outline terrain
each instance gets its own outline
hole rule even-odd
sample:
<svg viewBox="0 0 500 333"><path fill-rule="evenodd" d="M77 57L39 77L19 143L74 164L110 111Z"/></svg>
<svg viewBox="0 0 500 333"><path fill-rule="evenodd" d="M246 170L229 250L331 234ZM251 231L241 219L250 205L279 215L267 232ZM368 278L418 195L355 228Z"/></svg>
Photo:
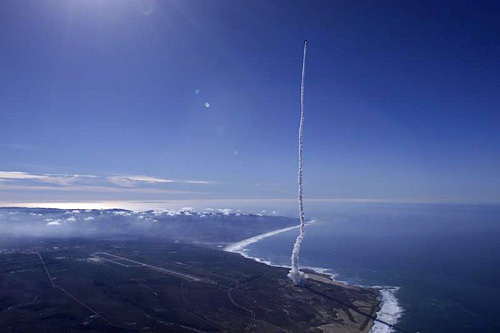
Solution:
<svg viewBox="0 0 500 333"><path fill-rule="evenodd" d="M306 285L301 287L294 286L287 277L288 269L272 267L244 258L237 254L225 252L216 247L192 241L112 238L104 237L0 237L0 324L3 332L26 332L43 331L58 332L79 331L98 332L102 331L189 332L195 331L210 332L368 332L380 306L379 293L375 289L352 287L334 283L325 276L311 272Z"/></svg>

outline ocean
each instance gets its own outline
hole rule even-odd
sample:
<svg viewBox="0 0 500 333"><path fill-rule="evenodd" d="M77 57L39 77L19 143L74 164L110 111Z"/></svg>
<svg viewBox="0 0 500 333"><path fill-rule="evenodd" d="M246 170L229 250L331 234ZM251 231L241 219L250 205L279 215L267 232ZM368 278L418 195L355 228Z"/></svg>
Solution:
<svg viewBox="0 0 500 333"><path fill-rule="evenodd" d="M500 281L500 206L437 204L340 203L320 202L309 202L306 206L306 215L315 222L307 226L306 235L300 254L300 265L314 267L330 273L335 280L357 285L385 287L383 295L384 307L378 316L402 329L413 332L500 332ZM290 253L299 229L288 228L282 232L271 233L233 246L232 250L272 265L290 265ZM382 324L378 324L372 329L373 333L396 331Z"/></svg>

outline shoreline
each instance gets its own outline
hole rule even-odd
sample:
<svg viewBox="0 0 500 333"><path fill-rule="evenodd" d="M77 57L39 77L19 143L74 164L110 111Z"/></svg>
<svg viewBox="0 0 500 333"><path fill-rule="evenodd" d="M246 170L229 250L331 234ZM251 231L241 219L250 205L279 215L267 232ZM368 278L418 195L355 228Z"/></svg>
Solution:
<svg viewBox="0 0 500 333"><path fill-rule="evenodd" d="M400 287L388 286L356 286L360 287L376 289L380 292L380 307L376 314L376 318L391 325L396 325L403 314L404 310L399 304L396 294ZM236 253L246 258L272 267L287 268L292 268L288 265L275 264L267 260L260 258L250 256L245 249L248 245L256 243L262 240L291 230L298 229L299 225L264 233L235 243L227 245L223 249L224 252ZM349 289L349 283L346 281L337 280L337 274L333 273L331 269L318 267L302 266L302 270L309 270L319 274L327 276L335 283L337 283ZM391 327L375 320L369 332L370 333L390 333L394 331ZM306 226L316 222L316 219L306 224Z"/></svg>

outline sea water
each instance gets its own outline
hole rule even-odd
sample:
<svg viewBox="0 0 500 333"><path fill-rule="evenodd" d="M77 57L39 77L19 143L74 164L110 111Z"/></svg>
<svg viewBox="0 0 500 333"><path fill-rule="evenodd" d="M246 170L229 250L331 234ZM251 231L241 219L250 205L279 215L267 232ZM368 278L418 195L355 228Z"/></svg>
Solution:
<svg viewBox="0 0 500 333"><path fill-rule="evenodd" d="M440 204L339 203L323 202L311 202L306 205L308 218L317 220L307 226L305 239L300 254L300 265L325 269L337 280L357 285L385 287L381 296L384 306L379 313L379 318L394 323L400 328L415 332L500 332L500 233L500 206ZM275 265L290 265L291 248L299 230L291 228L281 233L277 233L243 242L237 250L247 256ZM389 332L391 328L378 323L371 332Z"/></svg>

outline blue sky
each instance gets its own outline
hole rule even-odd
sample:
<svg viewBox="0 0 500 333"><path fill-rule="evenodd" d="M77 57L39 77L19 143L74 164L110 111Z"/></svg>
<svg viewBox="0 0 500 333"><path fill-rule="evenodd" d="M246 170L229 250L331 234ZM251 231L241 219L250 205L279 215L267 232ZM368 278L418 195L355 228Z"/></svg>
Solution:
<svg viewBox="0 0 500 333"><path fill-rule="evenodd" d="M499 127L500 78L498 4L489 1L180 1L84 0L38 1L1 1L0 12L0 201L159 200L165 199L294 198L296 191L296 160L302 44L308 38L306 100L304 193L307 198L439 201L500 201L500 134Z"/></svg>

